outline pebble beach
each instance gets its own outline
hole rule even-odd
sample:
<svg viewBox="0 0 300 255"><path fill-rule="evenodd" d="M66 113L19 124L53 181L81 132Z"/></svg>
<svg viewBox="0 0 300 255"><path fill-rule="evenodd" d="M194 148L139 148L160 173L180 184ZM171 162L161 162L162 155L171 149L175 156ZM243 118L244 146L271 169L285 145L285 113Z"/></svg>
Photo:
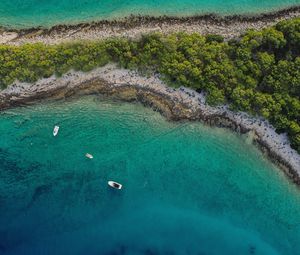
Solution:
<svg viewBox="0 0 300 255"><path fill-rule="evenodd" d="M39 27L27 29L18 29L0 28L0 44L19 45L30 43L56 44L84 40L101 40L114 37L121 37L134 39L140 37L144 34L157 32L167 34L182 31L187 33L214 34L222 35L227 40L237 37L244 33L250 29L260 30L266 27L271 26L282 20L299 17L300 13L299 6L279 11L253 16L236 15L232 16L220 16L213 14L199 16L185 17L174 17L164 16L160 17L142 16L131 16L118 20L103 20L98 22L84 23L73 25L59 25L48 28Z"/></svg>

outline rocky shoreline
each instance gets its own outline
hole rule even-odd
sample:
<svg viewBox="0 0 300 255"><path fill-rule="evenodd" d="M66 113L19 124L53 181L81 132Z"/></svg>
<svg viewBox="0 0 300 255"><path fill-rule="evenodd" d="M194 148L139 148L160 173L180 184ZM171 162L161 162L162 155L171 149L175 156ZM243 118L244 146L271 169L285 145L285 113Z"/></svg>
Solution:
<svg viewBox="0 0 300 255"><path fill-rule="evenodd" d="M173 32L184 31L188 33L196 32L203 34L217 34L221 35L227 40L238 36L249 29L260 29L273 25L279 21L296 17L300 17L300 6L293 7L273 12L256 15L244 15L222 16L214 14L209 14L194 16L180 17L160 16L162 17L142 16L132 16L117 20L104 20L96 22L84 23L73 25L59 25L49 28L38 27L27 29L19 29L0 28L0 44L21 45L27 43L34 43L39 42L49 44L55 44L77 40L96 40L114 37L137 38L143 34L154 32L159 32L167 34Z"/></svg>
<svg viewBox="0 0 300 255"><path fill-rule="evenodd" d="M260 147L262 151L268 155L270 159L277 163L296 184L300 185L300 156L295 150L291 149L287 136L283 134L277 134L274 129L268 122L261 119L254 118L244 113L230 111L226 106L216 107L211 107L205 103L205 96L194 91L183 87L177 89L169 88L160 80L158 76L146 77L141 76L136 72L118 68L114 65L109 65L86 73L73 71L66 74L59 78L53 76L49 78L42 79L33 84L16 82L4 90L0 92L0 111L11 107L35 103L47 99L61 99L77 95L98 94L102 94L128 101L137 101L158 111L170 120L198 120L213 126L226 127L243 134L247 133L252 137L252 141Z"/></svg>

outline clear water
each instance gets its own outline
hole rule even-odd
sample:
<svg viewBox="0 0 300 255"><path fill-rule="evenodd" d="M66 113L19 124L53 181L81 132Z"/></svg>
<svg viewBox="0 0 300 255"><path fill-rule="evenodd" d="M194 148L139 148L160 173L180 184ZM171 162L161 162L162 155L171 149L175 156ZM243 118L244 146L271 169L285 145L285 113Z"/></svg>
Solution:
<svg viewBox="0 0 300 255"><path fill-rule="evenodd" d="M131 14L154 15L175 15L179 16L190 15L215 12L222 15L227 14L238 14L267 12L300 4L300 0L209 0L136 0L45 0L0 0L0 25L15 27L50 26L55 24L64 23L76 23L86 21L117 18L127 16Z"/></svg>
<svg viewBox="0 0 300 255"><path fill-rule="evenodd" d="M75 254L225 254L276 254L293 255L300 254L300 191L248 141L248 137L243 137L226 130L208 127L198 123L170 123L157 113L138 104L130 104L110 101L99 97L92 96L65 102L48 103L5 111L0 114L0 255ZM107 184L107 180L116 180L125 186L121 191L111 189ZM60 124L60 131L57 137L53 137L52 130L55 124ZM86 152L93 154L94 159L90 160L85 157Z"/></svg>

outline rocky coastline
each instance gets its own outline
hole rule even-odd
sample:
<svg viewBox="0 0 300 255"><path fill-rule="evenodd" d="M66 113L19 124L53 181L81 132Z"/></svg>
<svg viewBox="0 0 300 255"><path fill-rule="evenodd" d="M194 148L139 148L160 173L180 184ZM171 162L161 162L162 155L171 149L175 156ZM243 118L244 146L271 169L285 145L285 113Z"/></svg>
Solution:
<svg viewBox="0 0 300 255"><path fill-rule="evenodd" d="M265 120L251 117L245 113L230 111L227 106L213 107L206 104L204 95L183 87L176 89L171 88L165 85L157 75L149 77L145 77L136 72L118 68L117 66L111 64L104 67L96 69L88 73L78 72L72 71L58 78L54 76L37 81L33 84L16 82L4 90L0 91L0 111L6 109L17 106L32 104L47 99L63 99L68 97L92 94L101 94L127 101L137 101L158 111L168 119L173 121L184 120L188 120L201 121L209 125L229 128L242 134L249 134L255 144L273 161L279 165L293 182L300 185L300 155L290 147L287 136L283 134L277 134L272 126Z"/></svg>
<svg viewBox="0 0 300 255"><path fill-rule="evenodd" d="M221 16L214 14L207 14L195 16L180 17L162 16L158 17L148 16L131 16L116 20L102 20L97 22L83 23L71 25L57 25L50 28L38 27L26 29L13 29L0 27L0 44L21 45L27 43L35 43L39 42L47 44L55 44L77 40L95 40L104 39L112 37L116 37L137 38L146 33L159 32L167 34L173 32L184 31L188 33L196 32L203 34L218 34L223 36L227 40L236 37L240 35L249 29L261 29L273 25L279 21L300 16L300 6L295 6L290 8L268 13L264 13L256 15L243 15Z"/></svg>

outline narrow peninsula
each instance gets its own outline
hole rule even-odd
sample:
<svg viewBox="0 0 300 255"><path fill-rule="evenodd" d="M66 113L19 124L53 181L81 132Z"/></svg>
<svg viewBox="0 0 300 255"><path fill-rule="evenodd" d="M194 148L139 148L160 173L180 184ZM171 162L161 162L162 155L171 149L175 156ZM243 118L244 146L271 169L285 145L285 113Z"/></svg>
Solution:
<svg viewBox="0 0 300 255"><path fill-rule="evenodd" d="M132 0L56 0L40 1L0 0L0 255L76 254L81 255L197 255L201 254L274 255L300 255L300 0L211 0L146 0L142 1Z"/></svg>
<svg viewBox="0 0 300 255"><path fill-rule="evenodd" d="M208 16L185 18L170 18L132 17L126 20L113 22L102 22L72 26L57 26L50 29L34 29L2 32L0 51L0 84L3 90L0 94L0 105L1 109L20 104L30 103L36 99L56 97L65 97L75 94L101 93L122 95L124 100L138 100L159 110L170 119L177 120L181 119L200 120L210 124L229 127L242 133L252 132L254 140L275 160L296 183L300 184L300 162L299 158L300 146L300 50L300 20L298 7L255 17L220 17ZM138 71L139 76L135 73L134 78L129 80L131 72L116 68L111 69L109 63L114 63L121 68ZM141 76L153 77L147 80ZM152 29L158 26L162 29ZM156 32L163 30L164 34Z"/></svg>

